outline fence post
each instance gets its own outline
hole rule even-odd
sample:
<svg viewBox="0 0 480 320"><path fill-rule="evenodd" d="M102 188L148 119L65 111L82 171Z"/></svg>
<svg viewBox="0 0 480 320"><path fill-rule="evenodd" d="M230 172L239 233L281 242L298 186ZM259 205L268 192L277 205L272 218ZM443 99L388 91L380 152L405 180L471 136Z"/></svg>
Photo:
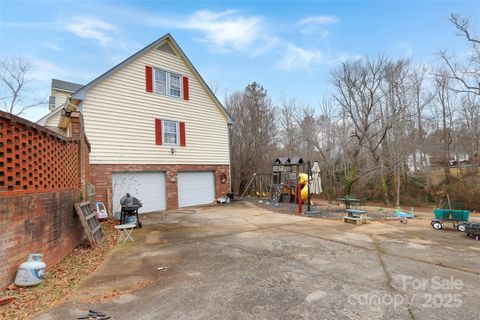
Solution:
<svg viewBox="0 0 480 320"><path fill-rule="evenodd" d="M303 208L301 196L301 184L297 184L297 192L298 208L298 214L301 215L302 215L303 211L302 210Z"/></svg>

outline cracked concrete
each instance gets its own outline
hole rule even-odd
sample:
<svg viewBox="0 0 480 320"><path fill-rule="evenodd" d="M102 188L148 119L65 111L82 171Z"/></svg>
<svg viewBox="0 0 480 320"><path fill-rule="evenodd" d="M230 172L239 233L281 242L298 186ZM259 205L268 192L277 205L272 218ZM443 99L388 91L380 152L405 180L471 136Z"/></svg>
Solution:
<svg viewBox="0 0 480 320"><path fill-rule="evenodd" d="M143 215L144 228L133 230L135 242L117 246L104 264L59 305L38 316L38 320L73 319L91 309L106 311L113 319L434 319L480 319L480 243L468 238L455 231L434 231L427 220L411 220L405 225L395 222L374 223L358 226L337 221L307 218L274 213L246 203L238 203L226 206L216 206Z"/></svg>

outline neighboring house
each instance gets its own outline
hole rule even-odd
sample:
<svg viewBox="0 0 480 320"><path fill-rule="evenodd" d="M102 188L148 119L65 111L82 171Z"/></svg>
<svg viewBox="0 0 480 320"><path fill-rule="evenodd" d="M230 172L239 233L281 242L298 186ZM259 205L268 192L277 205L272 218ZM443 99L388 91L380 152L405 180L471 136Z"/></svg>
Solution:
<svg viewBox="0 0 480 320"><path fill-rule="evenodd" d="M114 67L91 82L84 86L57 80L52 80L52 101L67 100L60 106L55 105L50 114L41 119L38 123L50 127L55 126L60 131L69 134L69 117L71 112L80 111L83 115L86 134L91 145L90 162L90 180L95 186L97 200L112 206L114 211L119 211L119 199L127 192L143 201L143 212L211 203L218 197L230 191L230 163L229 126L234 122L169 33Z"/></svg>
<svg viewBox="0 0 480 320"><path fill-rule="evenodd" d="M64 134L65 135L70 136L71 133L67 131L69 128L68 126L63 128L63 129L58 125L62 112L61 112L68 98L70 98L73 93L83 87L83 85L60 80L52 79L51 89L51 93L49 101L49 108L51 112L38 121L36 122L50 129Z"/></svg>
<svg viewBox="0 0 480 320"><path fill-rule="evenodd" d="M419 151L415 151L414 155L413 153L409 155L408 155L406 163L408 168L411 172L413 172L417 170L422 170L426 167L430 167L432 163L431 158L431 156L427 153L423 153ZM422 168L421 163L423 163L423 167Z"/></svg>

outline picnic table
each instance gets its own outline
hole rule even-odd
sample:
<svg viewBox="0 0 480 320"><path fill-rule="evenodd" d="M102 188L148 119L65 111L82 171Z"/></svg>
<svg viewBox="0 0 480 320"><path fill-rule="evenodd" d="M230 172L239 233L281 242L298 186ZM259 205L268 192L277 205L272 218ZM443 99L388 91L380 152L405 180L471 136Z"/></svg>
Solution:
<svg viewBox="0 0 480 320"><path fill-rule="evenodd" d="M365 210L350 209L346 209L346 214L343 218L343 221L346 222L355 221L356 225L364 223L362 222L369 223L369 219L367 216L367 211Z"/></svg>
<svg viewBox="0 0 480 320"><path fill-rule="evenodd" d="M360 199L348 197L346 195L345 197L337 198L337 200L341 201L345 204L345 208L348 209L350 209L352 203L357 203L361 201Z"/></svg>

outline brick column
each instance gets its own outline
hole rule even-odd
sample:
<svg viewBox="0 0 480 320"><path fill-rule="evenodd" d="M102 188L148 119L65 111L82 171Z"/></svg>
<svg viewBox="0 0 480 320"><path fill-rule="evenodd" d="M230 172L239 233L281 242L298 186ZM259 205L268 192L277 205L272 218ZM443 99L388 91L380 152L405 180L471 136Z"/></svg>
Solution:
<svg viewBox="0 0 480 320"><path fill-rule="evenodd" d="M215 171L215 193L217 198L222 196L226 196L228 192L229 193L231 189L231 184L230 167L227 165L223 166L218 166ZM227 177L226 178L225 184L221 182L223 176Z"/></svg>
<svg viewBox="0 0 480 320"><path fill-rule="evenodd" d="M178 185L177 168L176 166L172 166L167 169L166 174L166 181L167 203L167 208L172 209L177 209L178 207Z"/></svg>

